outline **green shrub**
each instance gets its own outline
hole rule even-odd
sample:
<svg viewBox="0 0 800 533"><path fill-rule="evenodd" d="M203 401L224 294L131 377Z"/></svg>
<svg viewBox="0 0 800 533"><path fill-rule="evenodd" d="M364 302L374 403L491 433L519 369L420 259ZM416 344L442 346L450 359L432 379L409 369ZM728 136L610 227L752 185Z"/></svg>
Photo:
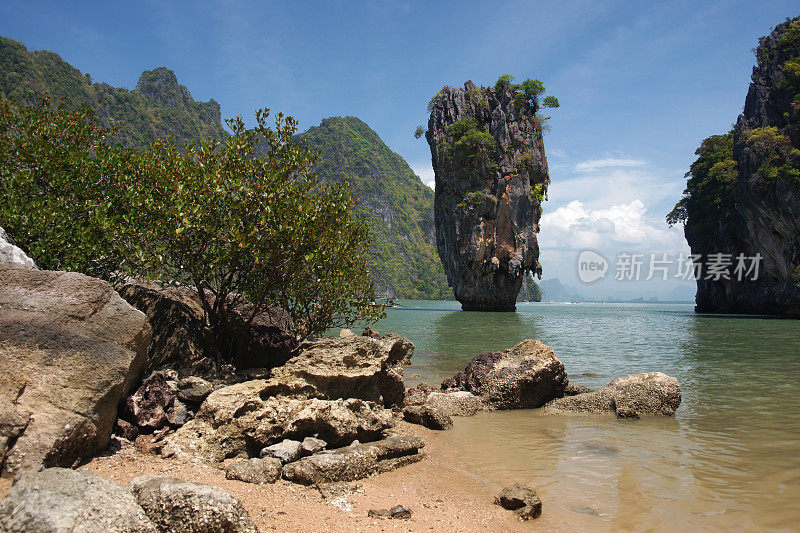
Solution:
<svg viewBox="0 0 800 533"><path fill-rule="evenodd" d="M5 200L0 207L0 222L44 267L75 270L111 279L119 272L156 277L168 282L183 280L197 288L207 322L208 347L219 360L228 358L227 347L218 342L234 323L247 325L274 305L287 310L293 320L292 333L304 337L361 320L377 320L383 313L352 302L373 298L372 285L362 257L370 241L369 228L362 215L353 214L354 199L347 185L321 184L312 169L316 153L293 140L297 122L278 113L274 130L266 125L268 111L258 111L256 128L246 129L240 117L228 122L233 134L222 143L211 139L181 150L169 141L158 141L146 152L104 144L107 132L96 127L87 108L71 111L50 105L17 107L4 100L0 102L0 191ZM246 316L236 310L245 300L251 304ZM257 155L262 146L268 147L267 158Z"/></svg>

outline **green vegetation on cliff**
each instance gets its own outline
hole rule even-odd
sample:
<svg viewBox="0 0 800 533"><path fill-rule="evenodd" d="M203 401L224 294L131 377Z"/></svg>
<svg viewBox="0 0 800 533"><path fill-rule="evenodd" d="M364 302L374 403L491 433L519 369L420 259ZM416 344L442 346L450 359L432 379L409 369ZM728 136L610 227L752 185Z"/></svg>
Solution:
<svg viewBox="0 0 800 533"><path fill-rule="evenodd" d="M144 72L134 90L113 87L104 83L93 83L89 75L85 75L51 51L28 51L22 43L0 36L0 95L18 103L33 104L42 96L65 100L74 108L84 104L93 110L101 125L116 130L110 139L130 146L145 147L154 141L172 136L179 147L202 138L222 140L226 134L222 126L219 105L216 101L198 102L193 99L185 86L179 85L173 71L163 67Z"/></svg>
<svg viewBox="0 0 800 533"><path fill-rule="evenodd" d="M391 150L367 124L354 117L331 117L323 120L319 126L311 128L300 136L309 147L320 153L315 166L321 180L336 183L349 183L357 197L358 208L369 216L374 239L366 255L368 268L372 276L377 294L392 294L397 297L420 299L447 299L451 297L442 266L434 249L433 191L422 183L401 156Z"/></svg>
<svg viewBox="0 0 800 533"><path fill-rule="evenodd" d="M692 235L700 239L704 236L712 235L716 229L727 224L732 216L735 189L738 174L737 165L733 158L733 132L722 135L715 135L705 139L695 153L698 157L686 175L688 178L687 185L682 198L667 216L667 221L670 225L685 224Z"/></svg>

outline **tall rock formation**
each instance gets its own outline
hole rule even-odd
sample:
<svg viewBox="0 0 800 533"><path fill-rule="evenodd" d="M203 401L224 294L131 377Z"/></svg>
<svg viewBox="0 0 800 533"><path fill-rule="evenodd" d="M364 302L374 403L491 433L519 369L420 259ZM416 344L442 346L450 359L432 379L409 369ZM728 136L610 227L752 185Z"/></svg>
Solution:
<svg viewBox="0 0 800 533"><path fill-rule="evenodd" d="M541 211L541 204L549 183L548 170L542 137L541 118L522 105L512 86L499 84L494 88L478 87L469 80L462 88L445 88L433 98L426 137L431 150L436 182L434 207L437 249L455 296L465 310L512 311L525 274L529 271L541 275L541 267L538 262L539 249L536 237Z"/></svg>
<svg viewBox="0 0 800 533"><path fill-rule="evenodd" d="M671 222L684 221L687 240L694 254L703 254L703 263L696 298L696 311L715 313L746 313L800 316L800 17L778 25L769 36L761 38L756 53L759 62L754 69L743 112L730 135L707 138L697 152L700 157L692 166L691 175L684 197L671 215ZM731 265L719 280L709 270L709 254L731 254ZM736 271L738 254L748 257L761 256L757 279L754 272L741 277Z"/></svg>

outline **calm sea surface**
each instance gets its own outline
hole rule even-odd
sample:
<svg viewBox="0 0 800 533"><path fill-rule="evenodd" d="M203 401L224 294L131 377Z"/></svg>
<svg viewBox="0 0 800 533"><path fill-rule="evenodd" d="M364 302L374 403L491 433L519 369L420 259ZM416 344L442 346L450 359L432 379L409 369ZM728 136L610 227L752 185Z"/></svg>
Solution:
<svg viewBox="0 0 800 533"><path fill-rule="evenodd" d="M470 465L469 473L492 484L527 481L538 490L545 504L541 525L560 529L633 530L800 530L800 321L742 317L695 316L690 305L519 303L517 313L462 312L456 302L400 301L376 327L381 332L394 331L412 340L417 345L412 366L406 370L407 381L434 383L459 371L479 352L503 350L526 338L540 339L553 348L566 367L571 382L599 388L618 376L647 371L662 371L679 379L684 399L675 417L632 421L594 415L548 416L533 410L482 413L472 418L459 418L447 437Z"/></svg>

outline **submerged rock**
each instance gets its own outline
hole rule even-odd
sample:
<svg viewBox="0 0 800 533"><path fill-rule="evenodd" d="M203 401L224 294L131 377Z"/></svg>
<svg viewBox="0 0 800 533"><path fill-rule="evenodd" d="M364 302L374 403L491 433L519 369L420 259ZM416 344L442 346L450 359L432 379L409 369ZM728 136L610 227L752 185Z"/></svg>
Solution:
<svg viewBox="0 0 800 533"><path fill-rule="evenodd" d="M421 439L411 436L395 435L380 441L353 445L347 447L321 452L284 466L283 477L292 481L307 485L343 481L352 481L392 470L421 460L424 456L418 451L425 446Z"/></svg>
<svg viewBox="0 0 800 533"><path fill-rule="evenodd" d="M541 273L537 235L542 203L549 181L548 170L541 130L541 121L518 107L510 88L484 88L467 81L462 88L444 88L434 97L426 137L431 150L436 183L434 205L437 249L454 294L465 310L513 311L526 272Z"/></svg>
<svg viewBox="0 0 800 533"><path fill-rule="evenodd" d="M23 474L4 499L0 500L0 531L7 533L62 533L83 532L142 533L159 531L128 489L109 480L95 476L87 472L61 468L51 468L42 471Z"/></svg>
<svg viewBox="0 0 800 533"><path fill-rule="evenodd" d="M468 391L480 397L494 408L501 409L515 409L540 407L552 399L563 396L568 380L563 364L559 361L552 349L537 340L526 340L503 352L491 352L478 355L467 366L465 370L442 382L442 390L458 389Z"/></svg>
<svg viewBox="0 0 800 533"><path fill-rule="evenodd" d="M411 519L412 513L409 508L402 505L397 505L389 509L371 509L367 512L368 517L388 519Z"/></svg>
<svg viewBox="0 0 800 533"><path fill-rule="evenodd" d="M591 413L614 412L619 418L638 418L642 415L659 415L672 416L681 403L681 392L677 379L658 372L631 375L615 379L605 387L596 391L566 397L554 400L546 406L546 411L553 413L570 412L587 412Z"/></svg>
<svg viewBox="0 0 800 533"><path fill-rule="evenodd" d="M131 387L145 363L150 331L144 315L127 304L106 282L80 274L19 268L0 264L0 395L8 401L0 402L0 435L15 432L15 438L5 438L4 476L12 476L25 469L39 470L44 467L72 466L104 449L108 444L117 415L117 405Z"/></svg>
<svg viewBox="0 0 800 533"><path fill-rule="evenodd" d="M174 533L209 533L214 532L237 533L258 533L247 512L239 501L222 488L189 482L169 477L143 476L133 480L130 485L134 497L145 513L160 531L168 531Z"/></svg>

